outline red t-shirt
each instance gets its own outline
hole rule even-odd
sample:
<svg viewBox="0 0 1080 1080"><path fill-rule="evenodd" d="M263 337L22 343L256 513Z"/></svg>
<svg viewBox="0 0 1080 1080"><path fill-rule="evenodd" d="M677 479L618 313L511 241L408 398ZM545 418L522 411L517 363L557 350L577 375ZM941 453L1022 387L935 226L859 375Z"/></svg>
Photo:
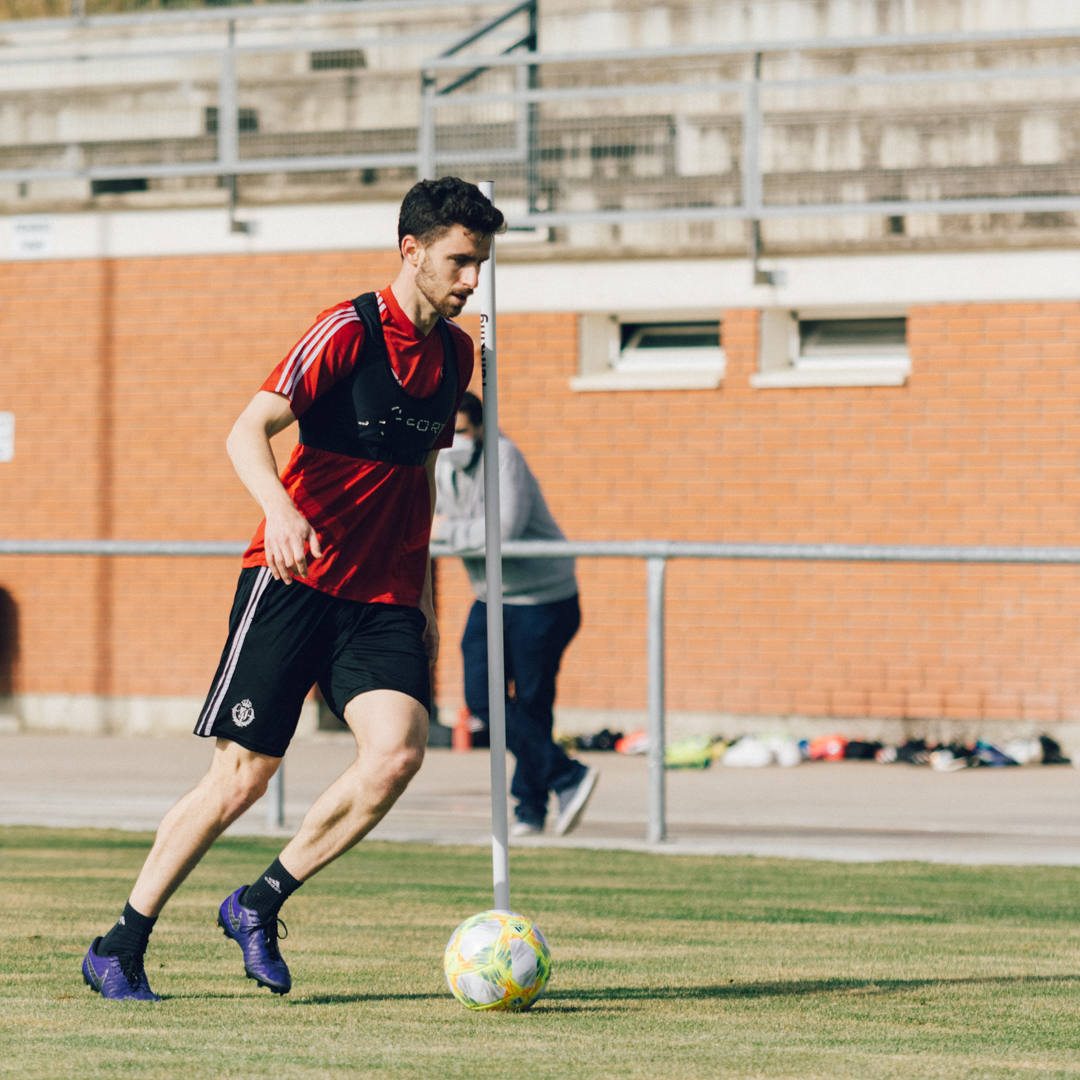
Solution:
<svg viewBox="0 0 1080 1080"><path fill-rule="evenodd" d="M351 457L298 443L282 474L282 483L298 508L315 530L324 554L308 563L308 576L296 579L328 593L352 600L418 606L425 579L431 526L430 495L425 466L401 465ZM364 346L364 328L350 300L326 309L260 388L286 397L295 416L300 417L322 393L353 370ZM390 365L403 390L414 398L430 397L438 388L444 359L442 337L436 327L424 338L403 312L389 287L376 294ZM474 354L473 340L459 327L448 321L458 363L457 401L434 445L438 450L452 443L456 410L473 374ZM263 520L242 560L245 567L266 565Z"/></svg>

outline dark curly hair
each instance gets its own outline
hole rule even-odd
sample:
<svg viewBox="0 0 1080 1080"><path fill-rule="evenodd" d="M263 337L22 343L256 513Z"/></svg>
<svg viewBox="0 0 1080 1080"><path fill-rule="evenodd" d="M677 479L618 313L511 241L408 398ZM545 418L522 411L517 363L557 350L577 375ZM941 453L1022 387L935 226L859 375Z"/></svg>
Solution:
<svg viewBox="0 0 1080 1080"><path fill-rule="evenodd" d="M458 407L458 413L464 413L475 428L483 425L483 405L481 399L469 391L465 391Z"/></svg>
<svg viewBox="0 0 1080 1080"><path fill-rule="evenodd" d="M489 236L503 231L505 227L504 215L485 197L475 185L455 177L445 177L437 180L423 180L414 185L405 196L400 209L398 226L399 246L405 235L412 235L425 244L433 242L455 225L461 224L470 232Z"/></svg>

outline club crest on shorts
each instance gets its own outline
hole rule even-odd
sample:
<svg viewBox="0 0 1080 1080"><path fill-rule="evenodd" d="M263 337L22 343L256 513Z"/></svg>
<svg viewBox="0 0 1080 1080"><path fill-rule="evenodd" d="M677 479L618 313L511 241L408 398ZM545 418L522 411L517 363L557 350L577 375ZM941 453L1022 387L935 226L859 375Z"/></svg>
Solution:
<svg viewBox="0 0 1080 1080"><path fill-rule="evenodd" d="M252 723L255 718L255 712L252 703L249 699L243 699L232 707L231 714L234 724L239 727L246 727Z"/></svg>

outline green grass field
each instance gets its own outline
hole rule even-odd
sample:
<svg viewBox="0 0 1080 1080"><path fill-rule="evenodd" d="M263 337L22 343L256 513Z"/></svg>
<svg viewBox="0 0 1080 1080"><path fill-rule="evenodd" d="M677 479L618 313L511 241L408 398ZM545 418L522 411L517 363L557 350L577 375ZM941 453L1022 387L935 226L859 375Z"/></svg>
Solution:
<svg viewBox="0 0 1080 1080"><path fill-rule="evenodd" d="M149 1007L104 1002L83 985L78 967L89 940L113 922L149 843L149 836L117 832L0 828L0 1074L19 1078L488 1077L842 1077L1080 1077L1080 870L1064 868L962 868L910 863L854 864L536 848L512 853L513 906L536 919L551 943L555 971L547 995L527 1014L471 1014L448 994L441 971L442 949L457 921L491 904L489 851L368 842L300 889L284 911L291 933L281 948L294 974L294 992L280 999L243 978L238 949L214 925L216 906L228 891L268 864L279 846L269 840L223 839L176 896L153 934L147 967L152 987L166 999Z"/></svg>

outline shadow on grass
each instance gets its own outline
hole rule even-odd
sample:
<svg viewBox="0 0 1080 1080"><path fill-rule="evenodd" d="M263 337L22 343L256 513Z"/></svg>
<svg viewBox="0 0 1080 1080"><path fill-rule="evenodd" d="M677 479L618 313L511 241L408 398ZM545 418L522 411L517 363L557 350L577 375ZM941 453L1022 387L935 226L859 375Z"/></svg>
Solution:
<svg viewBox="0 0 1080 1080"><path fill-rule="evenodd" d="M607 1002L638 1001L781 998L844 993L863 995L900 993L933 987L1014 987L1052 983L1080 983L1080 974L1055 976L1037 976L1033 975L906 979L858 979L784 980L755 983L731 983L668 987L618 986L551 990L537 1003L536 1010L568 1012L581 1011ZM363 993L315 995L290 999L293 1005L330 1005L396 1001L442 1000L447 995L440 993L405 993L395 994Z"/></svg>
<svg viewBox="0 0 1080 1080"><path fill-rule="evenodd" d="M860 979L842 978L811 980L781 980L766 982L744 983L733 981L724 984L665 987L596 987L577 990L553 990L542 999L550 1002L644 1000L747 999L778 997L796 997L834 993L887 994L936 987L1003 987L1041 984L1055 982L1080 982L1079 974L1055 976L980 976L949 978L896 979Z"/></svg>

